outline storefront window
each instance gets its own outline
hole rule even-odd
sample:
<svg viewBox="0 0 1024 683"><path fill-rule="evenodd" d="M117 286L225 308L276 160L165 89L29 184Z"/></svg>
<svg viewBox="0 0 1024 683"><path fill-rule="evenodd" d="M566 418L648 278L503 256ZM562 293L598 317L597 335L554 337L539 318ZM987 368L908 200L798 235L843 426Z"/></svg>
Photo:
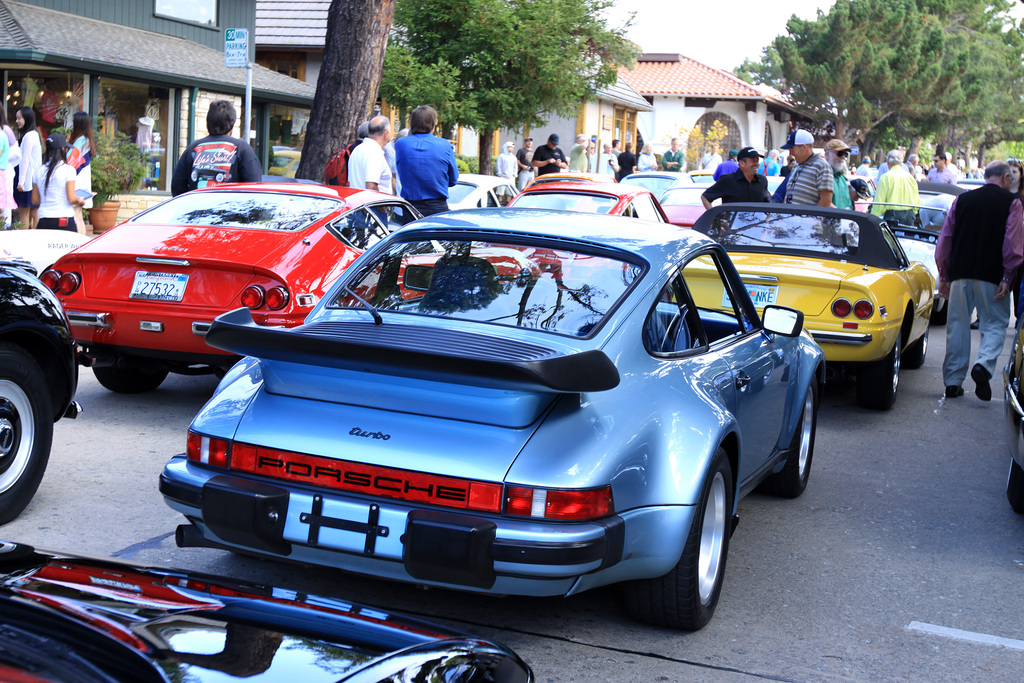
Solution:
<svg viewBox="0 0 1024 683"><path fill-rule="evenodd" d="M146 176L137 191L169 191L170 169L167 164L167 148L172 143L171 134L173 126L170 116L170 89L136 83L100 78L99 106L101 119L99 134L113 135L116 131L124 133L132 139L147 162Z"/></svg>
<svg viewBox="0 0 1024 683"><path fill-rule="evenodd" d="M83 74L55 71L8 71L6 86L6 112L8 120L13 127L16 111L25 105L31 107L35 113L36 123L43 139L55 128L71 128L73 113L83 109L84 95L84 78Z"/></svg>
<svg viewBox="0 0 1024 683"><path fill-rule="evenodd" d="M279 105L270 105L269 139L271 147L267 174L294 177L300 159L309 118L309 110Z"/></svg>
<svg viewBox="0 0 1024 683"><path fill-rule="evenodd" d="M155 15L182 21L192 22L208 26L215 26L217 22L217 0L155 0Z"/></svg>

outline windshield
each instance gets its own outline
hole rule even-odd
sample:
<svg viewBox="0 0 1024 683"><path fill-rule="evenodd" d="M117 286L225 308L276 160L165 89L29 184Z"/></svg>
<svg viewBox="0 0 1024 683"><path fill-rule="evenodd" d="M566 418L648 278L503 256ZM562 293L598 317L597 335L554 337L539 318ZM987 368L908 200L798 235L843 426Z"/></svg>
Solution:
<svg viewBox="0 0 1024 683"><path fill-rule="evenodd" d="M707 188L701 187L686 187L672 189L665 193L660 202L662 206L703 206L700 197Z"/></svg>
<svg viewBox="0 0 1024 683"><path fill-rule="evenodd" d="M860 240L860 227L856 220L812 215L778 214L764 212L728 211L716 217L709 232L710 236L728 249L739 247L760 251L775 250L820 253L831 257L850 258L856 256Z"/></svg>
<svg viewBox="0 0 1024 683"><path fill-rule="evenodd" d="M128 221L135 224L164 225L181 225L275 230L288 232L302 229L338 211L344 205L336 199L311 196L264 192L218 192L187 193L171 199L140 214Z"/></svg>
<svg viewBox="0 0 1024 683"><path fill-rule="evenodd" d="M449 197L448 201L451 203L457 203L463 200L478 187L461 181L454 186L449 188Z"/></svg>
<svg viewBox="0 0 1024 683"><path fill-rule="evenodd" d="M541 192L533 193L526 192L515 199L514 204L515 208L532 208L564 210L589 213L606 214L616 205L618 199L612 196L575 193Z"/></svg>
<svg viewBox="0 0 1024 683"><path fill-rule="evenodd" d="M674 184L674 179L655 176L627 176L620 181L620 183L641 187L650 191L656 195L659 195Z"/></svg>
<svg viewBox="0 0 1024 683"><path fill-rule="evenodd" d="M643 273L642 267L623 258L585 253L569 248L490 241L452 239L394 242L372 262L367 264L348 286L352 293L342 290L331 305L340 308L364 308L363 299L381 311L396 311L431 317L444 317L537 329L579 337L587 336L596 329Z"/></svg>

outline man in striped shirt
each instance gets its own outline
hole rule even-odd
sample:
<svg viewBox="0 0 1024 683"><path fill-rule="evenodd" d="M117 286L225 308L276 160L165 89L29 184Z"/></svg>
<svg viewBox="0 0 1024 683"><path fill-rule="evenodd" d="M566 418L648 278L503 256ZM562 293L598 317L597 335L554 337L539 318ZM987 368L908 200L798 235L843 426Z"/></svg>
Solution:
<svg viewBox="0 0 1024 683"><path fill-rule="evenodd" d="M819 155L813 153L814 138L807 130L799 129L792 132L782 149L787 149L798 163L787 180L785 203L823 206L828 208L832 203L834 183L831 166Z"/></svg>

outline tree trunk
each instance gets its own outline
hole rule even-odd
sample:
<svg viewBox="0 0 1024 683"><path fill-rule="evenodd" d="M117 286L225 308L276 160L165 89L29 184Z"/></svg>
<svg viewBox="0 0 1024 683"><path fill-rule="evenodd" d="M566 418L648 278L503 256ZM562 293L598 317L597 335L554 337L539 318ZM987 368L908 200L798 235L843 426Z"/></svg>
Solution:
<svg viewBox="0 0 1024 683"><path fill-rule="evenodd" d="M985 141L982 141L979 146L978 153L978 169L984 169L986 164L985 159L987 144Z"/></svg>
<svg viewBox="0 0 1024 683"><path fill-rule="evenodd" d="M479 174L492 175L494 172L491 150L493 149L493 142L495 130L491 128L484 128L479 135Z"/></svg>
<svg viewBox="0 0 1024 683"><path fill-rule="evenodd" d="M369 118L377 95L387 41L394 15L395 0L332 0L329 10L324 54L299 165L295 177L323 182L326 164L333 154L354 139L358 126Z"/></svg>

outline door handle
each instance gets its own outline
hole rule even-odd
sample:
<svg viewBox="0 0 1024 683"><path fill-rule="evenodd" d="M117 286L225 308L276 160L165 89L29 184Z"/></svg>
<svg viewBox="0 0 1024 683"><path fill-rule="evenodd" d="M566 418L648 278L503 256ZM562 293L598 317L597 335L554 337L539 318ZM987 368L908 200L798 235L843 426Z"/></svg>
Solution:
<svg viewBox="0 0 1024 683"><path fill-rule="evenodd" d="M751 379L746 373L741 373L736 376L735 384L736 382L736 387L740 392L745 391L747 387L750 383Z"/></svg>

